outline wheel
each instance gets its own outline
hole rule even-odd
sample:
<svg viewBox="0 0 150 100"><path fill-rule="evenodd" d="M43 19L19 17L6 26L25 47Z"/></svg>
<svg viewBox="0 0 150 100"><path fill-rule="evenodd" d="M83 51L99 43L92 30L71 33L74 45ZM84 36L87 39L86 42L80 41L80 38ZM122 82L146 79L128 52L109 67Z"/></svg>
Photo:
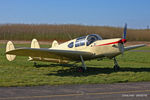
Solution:
<svg viewBox="0 0 150 100"><path fill-rule="evenodd" d="M120 67L118 65L114 65L114 71L119 71Z"/></svg>
<svg viewBox="0 0 150 100"><path fill-rule="evenodd" d="M36 67L38 67L36 62L34 62L34 67L38 68Z"/></svg>
<svg viewBox="0 0 150 100"><path fill-rule="evenodd" d="M63 72L63 70L59 70L58 72L59 74Z"/></svg>
<svg viewBox="0 0 150 100"><path fill-rule="evenodd" d="M76 71L81 72L85 72L85 69L82 67L80 67L76 69L78 70Z"/></svg>

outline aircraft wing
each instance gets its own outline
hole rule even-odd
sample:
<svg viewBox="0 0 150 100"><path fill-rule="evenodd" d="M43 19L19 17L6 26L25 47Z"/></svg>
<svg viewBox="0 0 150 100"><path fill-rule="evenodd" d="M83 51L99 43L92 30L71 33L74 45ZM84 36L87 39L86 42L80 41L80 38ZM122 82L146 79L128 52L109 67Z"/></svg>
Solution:
<svg viewBox="0 0 150 100"><path fill-rule="evenodd" d="M85 59L92 56L92 53L88 52L81 51L69 50L52 49L47 48L16 48L16 49L6 52L6 54L21 56L25 56L36 57L51 58L55 58L58 59L64 57L62 58L66 58L74 60L80 59L80 55L82 55Z"/></svg>
<svg viewBox="0 0 150 100"><path fill-rule="evenodd" d="M125 52L126 51L137 48L147 46L144 44L139 44L141 45L136 45L124 47Z"/></svg>

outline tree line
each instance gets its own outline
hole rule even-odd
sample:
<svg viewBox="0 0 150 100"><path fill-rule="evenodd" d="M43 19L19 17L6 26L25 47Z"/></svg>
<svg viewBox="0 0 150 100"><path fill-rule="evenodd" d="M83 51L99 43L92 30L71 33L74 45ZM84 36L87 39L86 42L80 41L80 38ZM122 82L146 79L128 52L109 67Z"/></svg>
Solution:
<svg viewBox="0 0 150 100"><path fill-rule="evenodd" d="M90 34L99 34L102 38L106 39L111 38L118 38L122 37L123 33L123 28L119 27L101 26L95 26L81 25L65 24L61 25L53 24L1 24L0 27L0 40L33 40L31 39L36 38L39 40L45 41L57 39L55 40L61 40L65 41L71 39L69 38L74 38L85 35ZM130 41L150 41L150 30L148 29L128 29L127 32L127 39Z"/></svg>

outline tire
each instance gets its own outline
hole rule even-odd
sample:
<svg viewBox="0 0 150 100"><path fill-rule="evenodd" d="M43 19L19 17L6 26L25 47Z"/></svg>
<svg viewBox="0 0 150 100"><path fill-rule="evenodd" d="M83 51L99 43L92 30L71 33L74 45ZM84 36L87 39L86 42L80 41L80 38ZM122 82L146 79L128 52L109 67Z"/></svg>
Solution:
<svg viewBox="0 0 150 100"><path fill-rule="evenodd" d="M77 72L85 72L85 69L83 67L79 67L78 69L77 67Z"/></svg>

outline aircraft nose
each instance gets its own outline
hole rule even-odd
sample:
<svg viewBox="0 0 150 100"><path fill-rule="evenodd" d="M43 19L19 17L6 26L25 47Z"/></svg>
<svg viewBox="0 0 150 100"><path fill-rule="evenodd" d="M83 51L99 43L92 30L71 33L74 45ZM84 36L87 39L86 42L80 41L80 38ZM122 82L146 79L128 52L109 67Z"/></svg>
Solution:
<svg viewBox="0 0 150 100"><path fill-rule="evenodd" d="M119 49L122 55L123 55L124 51L124 43L126 43L126 39L122 39L118 42L121 43L119 45Z"/></svg>
<svg viewBox="0 0 150 100"><path fill-rule="evenodd" d="M126 39L122 39L118 42L122 43L126 43L127 40Z"/></svg>

